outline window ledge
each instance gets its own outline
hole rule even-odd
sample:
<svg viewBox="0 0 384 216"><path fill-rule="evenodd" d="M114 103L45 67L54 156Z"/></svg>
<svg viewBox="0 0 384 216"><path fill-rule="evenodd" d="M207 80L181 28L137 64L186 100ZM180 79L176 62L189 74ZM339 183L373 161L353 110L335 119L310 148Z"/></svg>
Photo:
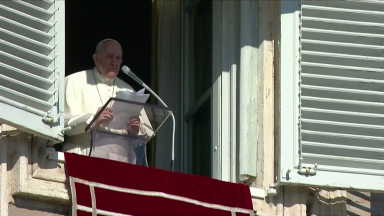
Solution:
<svg viewBox="0 0 384 216"><path fill-rule="evenodd" d="M260 188L250 187L250 191L252 199L253 198L259 198L264 199L265 197L265 190Z"/></svg>

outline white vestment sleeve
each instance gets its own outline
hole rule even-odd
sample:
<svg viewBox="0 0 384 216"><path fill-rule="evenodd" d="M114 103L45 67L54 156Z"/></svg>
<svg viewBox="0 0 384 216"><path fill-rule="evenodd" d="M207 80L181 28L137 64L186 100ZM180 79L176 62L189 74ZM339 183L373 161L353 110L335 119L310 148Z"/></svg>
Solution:
<svg viewBox="0 0 384 216"><path fill-rule="evenodd" d="M64 133L69 136L72 136L85 133L85 129L88 124L87 121L94 115L91 113L81 113L82 98L81 89L81 85L85 84L76 83L77 80L65 78L65 95L64 99L65 103L65 111L64 113L65 119L64 123L66 127L71 126L71 130L68 130Z"/></svg>

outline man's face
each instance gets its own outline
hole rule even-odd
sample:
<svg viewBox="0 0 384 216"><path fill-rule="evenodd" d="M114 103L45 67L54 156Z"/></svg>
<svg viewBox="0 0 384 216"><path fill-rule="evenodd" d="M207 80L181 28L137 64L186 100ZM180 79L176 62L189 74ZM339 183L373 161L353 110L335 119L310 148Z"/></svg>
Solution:
<svg viewBox="0 0 384 216"><path fill-rule="evenodd" d="M101 50L98 54L94 54L93 57L96 66L99 71L103 77L112 79L116 77L118 75L122 61L122 49L119 44L113 41L107 41L106 43L105 41Z"/></svg>

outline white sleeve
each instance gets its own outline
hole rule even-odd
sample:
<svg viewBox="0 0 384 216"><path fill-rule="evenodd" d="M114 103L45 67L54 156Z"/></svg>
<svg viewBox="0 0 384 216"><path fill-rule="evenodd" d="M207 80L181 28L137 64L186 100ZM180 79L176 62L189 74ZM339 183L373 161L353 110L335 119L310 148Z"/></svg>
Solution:
<svg viewBox="0 0 384 216"><path fill-rule="evenodd" d="M82 113L79 105L81 104L82 99L81 97L79 85L72 79L66 77L65 82L65 90L64 103L65 109L64 113L65 119L64 123L66 127L70 126L72 130L68 130L64 133L69 136L72 136L80 134L85 133L85 129L88 124L87 122L93 115L93 113Z"/></svg>

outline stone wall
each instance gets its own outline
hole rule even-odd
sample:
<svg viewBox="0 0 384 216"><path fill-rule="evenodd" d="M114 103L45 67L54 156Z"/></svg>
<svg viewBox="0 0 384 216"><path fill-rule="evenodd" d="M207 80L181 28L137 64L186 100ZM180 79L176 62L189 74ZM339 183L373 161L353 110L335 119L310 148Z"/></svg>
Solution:
<svg viewBox="0 0 384 216"><path fill-rule="evenodd" d="M46 159L46 145L45 141L20 131L6 125L2 125L0 136L0 161L1 165L0 176L0 215L4 216L8 215L44 215L43 212L48 213L45 215L67 215L70 204L64 164L56 161Z"/></svg>

